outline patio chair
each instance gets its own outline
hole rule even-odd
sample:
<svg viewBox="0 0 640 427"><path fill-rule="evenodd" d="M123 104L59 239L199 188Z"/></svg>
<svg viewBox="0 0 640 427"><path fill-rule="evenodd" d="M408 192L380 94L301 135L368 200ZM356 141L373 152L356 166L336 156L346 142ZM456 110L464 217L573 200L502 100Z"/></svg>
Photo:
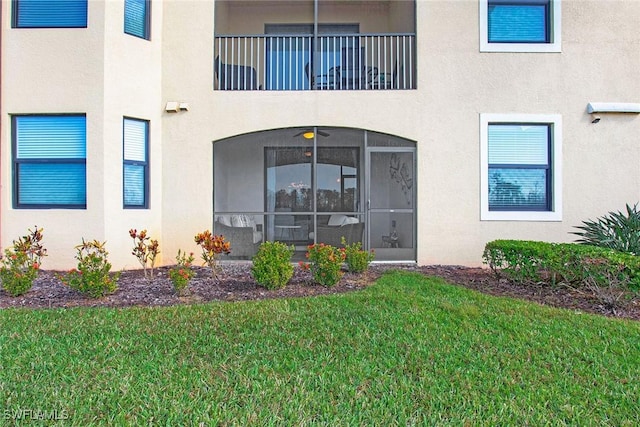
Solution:
<svg viewBox="0 0 640 427"><path fill-rule="evenodd" d="M353 48L349 47L341 49L341 64L339 69L340 73L340 89L363 89L367 88L369 67L364 64L364 48Z"/></svg>
<svg viewBox="0 0 640 427"><path fill-rule="evenodd" d="M262 89L261 84L259 87L257 80L257 73L255 68L249 66L228 64L222 63L218 55L215 59L214 65L216 76L218 80L218 88L221 90L253 90Z"/></svg>
<svg viewBox="0 0 640 427"><path fill-rule="evenodd" d="M308 62L305 66L305 72L306 76L309 81L311 88L318 89L336 89L336 82L340 81L339 67L331 67L326 74L318 74L312 75L310 68L312 63Z"/></svg>
<svg viewBox="0 0 640 427"><path fill-rule="evenodd" d="M257 252L263 240L263 235L261 229L261 225L256 225L252 217L245 215L220 215L216 220L214 224L214 233L223 235L231 244L231 254L220 257L223 259L251 259ZM239 221L243 218L244 222Z"/></svg>

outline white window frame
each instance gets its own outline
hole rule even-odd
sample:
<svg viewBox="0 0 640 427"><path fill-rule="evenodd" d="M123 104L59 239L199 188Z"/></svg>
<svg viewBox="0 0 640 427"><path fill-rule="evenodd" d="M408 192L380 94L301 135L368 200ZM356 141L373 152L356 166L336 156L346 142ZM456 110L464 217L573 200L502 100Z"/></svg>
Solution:
<svg viewBox="0 0 640 427"><path fill-rule="evenodd" d="M555 52L561 52L561 0L551 0L550 21L550 43L489 43L488 38L488 0L479 0L479 7L480 49L481 52Z"/></svg>
<svg viewBox="0 0 640 427"><path fill-rule="evenodd" d="M562 117L558 114L491 114L485 113L480 115L480 157L481 163L480 168L481 172L480 183L481 205L481 221L562 221ZM551 200L551 211L489 211L489 170L488 147L488 126L495 123L519 123L546 124L551 125Z"/></svg>

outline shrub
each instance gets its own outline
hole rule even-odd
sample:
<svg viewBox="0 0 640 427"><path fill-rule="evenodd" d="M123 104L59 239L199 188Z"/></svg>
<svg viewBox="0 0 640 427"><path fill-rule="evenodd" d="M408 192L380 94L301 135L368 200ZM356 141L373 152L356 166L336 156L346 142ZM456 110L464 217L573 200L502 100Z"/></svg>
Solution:
<svg viewBox="0 0 640 427"><path fill-rule="evenodd" d="M273 241L275 242L266 241L260 245L258 252L253 258L253 264L251 270L253 278L260 285L270 290L282 288L287 284L293 275L294 269L291 260L294 250L294 246L288 246L281 242Z"/></svg>
<svg viewBox="0 0 640 427"><path fill-rule="evenodd" d="M541 264L548 258L548 254L544 254L549 245L543 242L500 240L487 243L483 255L483 261L497 274L501 273L513 280L519 282L537 282L541 280L540 272L545 266Z"/></svg>
<svg viewBox="0 0 640 427"><path fill-rule="evenodd" d="M606 215L593 221L583 221L583 225L574 227L581 230L581 231L571 233L580 236L577 242L616 250L629 253L636 255L640 255L640 213L636 204L632 207L626 204L626 212L610 212Z"/></svg>
<svg viewBox="0 0 640 427"><path fill-rule="evenodd" d="M342 236L341 242L344 247L345 253L345 259L349 272L360 273L365 272L371 262L375 258L375 254L373 251L369 252L362 250L362 246L361 242L355 242L349 245L346 242L345 238Z"/></svg>
<svg viewBox="0 0 640 427"><path fill-rule="evenodd" d="M31 288L36 277L41 264L42 257L46 256L46 251L41 243L43 237L42 233L43 229L35 226L34 230L28 229L29 234L13 241L13 246L5 250L5 254L1 261L0 272L0 278L2 281L2 285L6 292L13 296L18 296L24 294Z"/></svg>
<svg viewBox="0 0 640 427"><path fill-rule="evenodd" d="M333 246L321 243L308 246L308 250L306 256L309 262L303 266L311 270L314 280L321 285L329 287L334 285L339 281L342 276L341 266L345 259L346 255L344 249L339 249Z"/></svg>
<svg viewBox="0 0 640 427"><path fill-rule="evenodd" d="M61 281L66 285L87 295L94 298L98 298L114 292L117 288L118 272L114 277L110 277L111 264L108 261L108 253L105 248L105 243L96 241L87 242L83 239L82 244L75 247L77 251L75 258L78 260L77 269L70 270L66 277L60 277Z"/></svg>
<svg viewBox="0 0 640 427"><path fill-rule="evenodd" d="M191 268L194 258L193 253L186 254L186 252L182 253L179 249L176 258L176 267L169 270L169 275L170 279L177 294L182 295L185 291L190 281L196 273Z"/></svg>
<svg viewBox="0 0 640 427"><path fill-rule="evenodd" d="M134 247L132 253L136 257L143 268L145 278L147 278L147 263L150 263L150 277L153 278L154 265L158 254L160 253L159 248L159 244L157 240L152 240L147 235L147 230L143 230L138 233L136 229L130 229L129 233L134 242Z"/></svg>
<svg viewBox="0 0 640 427"><path fill-rule="evenodd" d="M640 289L640 257L617 251L594 246L562 243L561 244L540 242L504 240L497 240L486 244L482 259L496 273L503 274L513 280L520 282L541 282L554 284L560 281L577 286L597 286L602 288L609 287L613 281L628 289Z"/></svg>
<svg viewBox="0 0 640 427"><path fill-rule="evenodd" d="M217 257L221 254L229 254L231 251L230 242L226 241L223 235L214 235L208 230L196 235L194 239L197 244L200 245L202 252L201 256L205 264L208 265L211 270L212 279L215 280L217 271Z"/></svg>

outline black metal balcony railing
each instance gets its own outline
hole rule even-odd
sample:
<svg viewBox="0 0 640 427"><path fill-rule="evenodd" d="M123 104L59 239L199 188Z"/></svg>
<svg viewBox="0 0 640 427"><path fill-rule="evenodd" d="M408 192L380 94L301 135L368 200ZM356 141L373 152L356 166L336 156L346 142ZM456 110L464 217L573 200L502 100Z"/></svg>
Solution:
<svg viewBox="0 0 640 427"><path fill-rule="evenodd" d="M415 34L403 33L388 34L324 35L315 38L310 35L223 35L215 37L214 56L215 80L214 89L221 90L369 90L416 89L415 70Z"/></svg>

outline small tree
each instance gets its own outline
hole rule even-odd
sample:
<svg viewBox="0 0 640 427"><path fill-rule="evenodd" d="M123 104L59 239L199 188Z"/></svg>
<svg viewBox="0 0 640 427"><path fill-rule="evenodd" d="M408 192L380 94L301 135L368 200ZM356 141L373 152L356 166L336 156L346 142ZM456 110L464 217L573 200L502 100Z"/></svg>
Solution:
<svg viewBox="0 0 640 427"><path fill-rule="evenodd" d="M226 241L223 235L214 235L208 230L196 235L194 239L197 244L200 245L202 252L201 256L205 264L208 265L211 270L211 276L214 281L216 279L217 269L217 257L221 254L229 254L231 250L230 242Z"/></svg>
<svg viewBox="0 0 640 427"><path fill-rule="evenodd" d="M188 254L185 252L183 253L179 248L176 258L176 266L169 271L169 276L175 290L178 295L183 295L187 289L189 283L195 274L195 273L191 268L194 257L192 252Z"/></svg>
<svg viewBox="0 0 640 427"><path fill-rule="evenodd" d="M152 240L147 235L147 229L143 230L138 233L136 229L130 229L129 233L134 242L134 247L132 253L136 257L143 268L145 278L147 278L147 263L150 263L150 277L153 278L154 265L158 254L160 253L159 248L159 244L157 240Z"/></svg>

